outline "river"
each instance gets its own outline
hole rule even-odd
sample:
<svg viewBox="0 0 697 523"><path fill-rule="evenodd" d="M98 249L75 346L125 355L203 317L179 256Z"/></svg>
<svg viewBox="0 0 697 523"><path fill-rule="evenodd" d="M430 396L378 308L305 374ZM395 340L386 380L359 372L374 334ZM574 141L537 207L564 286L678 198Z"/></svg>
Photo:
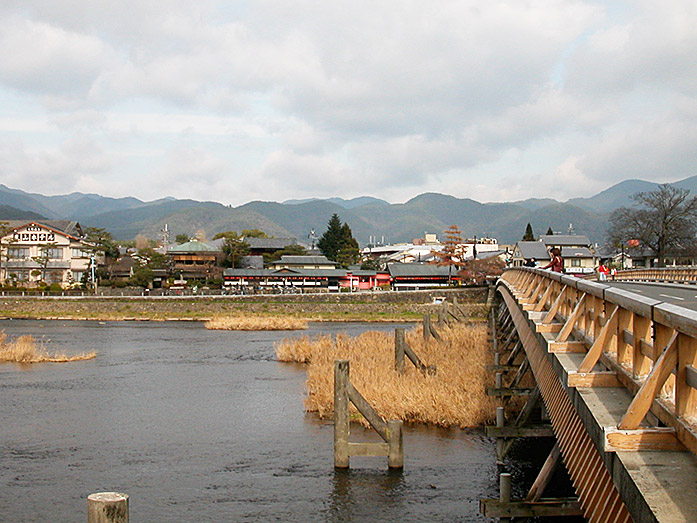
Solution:
<svg viewBox="0 0 697 523"><path fill-rule="evenodd" d="M129 494L131 522L263 521L385 522L398 521L487 521L478 514L478 499L497 495L493 442L477 431L406 426L404 435L405 471L388 473L386 458L352 458L349 472L335 472L333 465L333 425L303 411L305 370L299 365L276 362L272 344L283 337L344 331L353 336L365 330L394 330L395 324L311 323L308 332L256 332L210 331L194 322L82 322L2 320L0 326L10 337L25 334L44 337L49 350L70 353L97 350L97 359L82 362L26 365L0 364L0 522L85 521L87 494L115 490Z"/></svg>

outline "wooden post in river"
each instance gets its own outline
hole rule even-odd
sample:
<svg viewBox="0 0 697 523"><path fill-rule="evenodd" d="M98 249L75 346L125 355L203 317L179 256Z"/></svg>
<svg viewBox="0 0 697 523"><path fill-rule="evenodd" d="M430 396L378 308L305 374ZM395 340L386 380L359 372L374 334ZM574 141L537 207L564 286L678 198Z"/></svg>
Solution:
<svg viewBox="0 0 697 523"><path fill-rule="evenodd" d="M404 328L395 328L395 370L400 374L404 374L406 358L408 358L414 365L418 369L423 373L433 376L436 375L437 370L435 366L427 365L424 364L406 341Z"/></svg>
<svg viewBox="0 0 697 523"><path fill-rule="evenodd" d="M349 364L348 360L335 360L334 379L334 464L336 468L349 468L349 460L348 441L350 432L349 403L348 384L349 386Z"/></svg>
<svg viewBox="0 0 697 523"><path fill-rule="evenodd" d="M349 360L335 360L334 402L334 460L335 468L348 468L350 464L350 456L387 456L389 469L403 469L403 422L399 420L392 420L385 422L365 399L352 385L349 378ZM349 411L350 403L353 403L385 443L365 443L349 442L350 430L350 422Z"/></svg>
<svg viewBox="0 0 697 523"><path fill-rule="evenodd" d="M406 343L405 336L405 328L395 328L395 367L396 371L400 374L404 374L405 370L405 347Z"/></svg>
<svg viewBox="0 0 697 523"><path fill-rule="evenodd" d="M103 492L101 493L93 493L88 496L88 523L129 523L129 497L125 494L114 492Z"/></svg>

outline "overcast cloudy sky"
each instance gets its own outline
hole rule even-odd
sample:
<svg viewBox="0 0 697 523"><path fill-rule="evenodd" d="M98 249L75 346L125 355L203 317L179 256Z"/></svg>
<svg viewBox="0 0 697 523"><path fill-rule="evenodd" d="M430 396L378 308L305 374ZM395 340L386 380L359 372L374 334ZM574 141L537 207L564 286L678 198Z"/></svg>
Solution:
<svg viewBox="0 0 697 523"><path fill-rule="evenodd" d="M579 0L394 1L34 0L1 0L0 15L0 183L31 192L63 194L75 191L153 199L169 195L238 205L256 199L280 201L291 198L373 195L397 203L429 190L485 201L589 196L623 179L638 178L658 182L674 181L697 174L697 1L685 0L592 2Z"/></svg>

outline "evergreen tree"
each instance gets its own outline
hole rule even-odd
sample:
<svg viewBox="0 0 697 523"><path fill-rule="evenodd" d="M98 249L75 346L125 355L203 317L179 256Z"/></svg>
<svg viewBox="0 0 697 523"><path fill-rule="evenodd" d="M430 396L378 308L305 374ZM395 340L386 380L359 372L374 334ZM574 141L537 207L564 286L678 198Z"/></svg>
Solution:
<svg viewBox="0 0 697 523"><path fill-rule="evenodd" d="M532 227L530 223L527 223L526 229L524 235L522 239L522 241L534 241L535 239Z"/></svg>
<svg viewBox="0 0 697 523"><path fill-rule="evenodd" d="M236 268L240 266L240 263L243 257L247 255L249 251L249 244L241 239L243 238L235 231L227 231L223 232L220 232L214 235L213 240L224 238L224 242L222 247L222 251L224 256L223 262L223 266L227 267Z"/></svg>
<svg viewBox="0 0 697 523"><path fill-rule="evenodd" d="M323 235L320 238L317 244L320 251L330 260L336 261L336 256L341 246L343 236L342 229L342 224L338 214L334 213L331 217L328 223L327 229Z"/></svg>
<svg viewBox="0 0 697 523"><path fill-rule="evenodd" d="M360 258L360 253L358 243L353 236L350 227L347 223L343 223L341 230L342 236L341 245L337 254L336 261L345 267L347 267L358 262Z"/></svg>
<svg viewBox="0 0 697 523"><path fill-rule="evenodd" d="M550 236L554 235L554 233L551 227L552 226L548 227L547 233L546 234Z"/></svg>
<svg viewBox="0 0 697 523"><path fill-rule="evenodd" d="M178 245L183 244L189 242L190 238L188 234L180 233L182 234L177 234L175 238L175 243Z"/></svg>
<svg viewBox="0 0 697 523"><path fill-rule="evenodd" d="M330 260L335 261L345 266L355 263L359 258L358 242L353 238L352 232L347 223L342 223L340 218L337 213L333 214L328 223L327 229L318 242L317 245L321 252Z"/></svg>

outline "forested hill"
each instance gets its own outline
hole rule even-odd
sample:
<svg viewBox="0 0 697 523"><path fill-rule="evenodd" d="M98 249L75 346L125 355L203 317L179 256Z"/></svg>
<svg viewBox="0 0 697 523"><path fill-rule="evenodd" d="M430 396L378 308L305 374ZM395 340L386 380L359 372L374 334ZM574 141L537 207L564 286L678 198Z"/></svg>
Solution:
<svg viewBox="0 0 697 523"><path fill-rule="evenodd" d="M183 233L192 235L202 231L208 239L218 232L230 230L260 229L275 237L292 236L304 241L313 228L318 236L324 231L331 215L337 213L352 229L354 235L361 245L367 244L371 236L390 242L409 241L430 232L439 234L450 225L457 224L465 236L494 236L502 243L514 243L523 235L527 223L531 223L535 234L544 234L550 226L554 231L567 232L571 223L577 233L587 234L593 242L603 243L609 213L617 207L630 204L630 196L638 192L654 190L658 184L639 180L626 180L594 196L561 202L550 199L531 199L523 201L499 203L481 203L474 200L435 193L421 194L404 203L393 204L371 197L363 197L346 200L340 198L297 200L280 203L255 201L234 208L219 203L168 198L147 202L132 198L109 198L94 194L73 193L68 195L46 196L12 189L0 184L0 219L77 219L85 226L104 227L118 239L131 239L140 233L154 239L166 223L172 235ZM697 194L697 175L673 184Z"/></svg>

